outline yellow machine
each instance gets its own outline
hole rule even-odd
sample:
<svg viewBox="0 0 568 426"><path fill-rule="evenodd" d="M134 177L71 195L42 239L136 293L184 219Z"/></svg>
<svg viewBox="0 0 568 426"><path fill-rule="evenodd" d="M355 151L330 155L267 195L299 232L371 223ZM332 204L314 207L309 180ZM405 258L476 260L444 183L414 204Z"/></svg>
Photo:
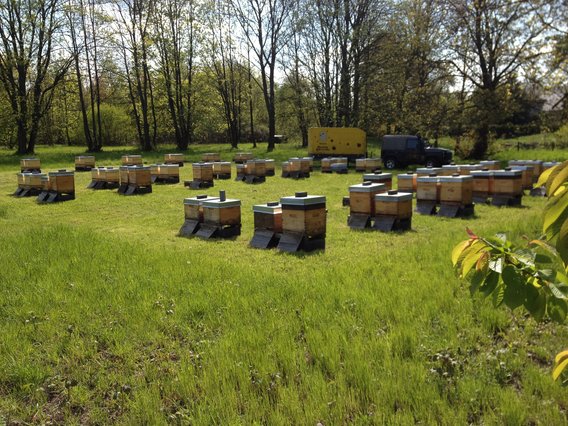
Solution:
<svg viewBox="0 0 568 426"><path fill-rule="evenodd" d="M315 157L330 156L365 157L367 152L366 133L362 130L358 128L322 127L310 128L308 132L308 154Z"/></svg>

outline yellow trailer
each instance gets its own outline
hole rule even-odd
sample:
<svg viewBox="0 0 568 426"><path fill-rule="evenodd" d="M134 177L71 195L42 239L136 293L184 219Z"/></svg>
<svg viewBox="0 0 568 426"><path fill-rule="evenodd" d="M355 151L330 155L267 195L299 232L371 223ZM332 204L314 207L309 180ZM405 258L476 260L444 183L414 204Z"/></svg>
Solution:
<svg viewBox="0 0 568 426"><path fill-rule="evenodd" d="M308 154L315 157L330 156L345 156L354 158L359 157L365 157L367 152L366 133L362 130L358 128L334 127L315 127L308 130Z"/></svg>

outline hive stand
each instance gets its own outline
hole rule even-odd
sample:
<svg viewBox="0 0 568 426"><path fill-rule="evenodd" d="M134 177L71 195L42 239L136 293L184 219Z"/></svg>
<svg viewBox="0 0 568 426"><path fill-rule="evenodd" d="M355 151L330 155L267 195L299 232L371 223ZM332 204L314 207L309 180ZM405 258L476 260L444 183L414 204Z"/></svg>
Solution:
<svg viewBox="0 0 568 426"><path fill-rule="evenodd" d="M254 248L265 249L276 247L280 241L282 230L282 209L279 202L270 202L266 204L253 206L254 220L254 232L253 237L250 242L250 246Z"/></svg>
<svg viewBox="0 0 568 426"><path fill-rule="evenodd" d="M375 204L375 215L373 228L383 232L411 230L412 212L412 204L413 194L406 192L400 192L396 190L390 190L385 193L376 194L374 198Z"/></svg>
<svg viewBox="0 0 568 426"><path fill-rule="evenodd" d="M203 239L218 238L228 238L235 237L241 234L241 219L240 200L226 198L225 191L220 191L220 195L218 199L214 199L203 201L203 223L201 223L195 235Z"/></svg>
<svg viewBox="0 0 568 426"><path fill-rule="evenodd" d="M473 203L466 205L462 205L458 203L454 204L447 202L440 204L440 208L438 212L438 216L453 218L458 217L466 217L474 215L474 209L475 205Z"/></svg>
<svg viewBox="0 0 568 426"><path fill-rule="evenodd" d="M191 181L185 181L184 184L185 187L189 187L191 189L201 189L210 188L214 186L214 182L213 181L193 180Z"/></svg>
<svg viewBox="0 0 568 426"><path fill-rule="evenodd" d="M331 173L333 173L334 172L338 174L347 174L348 172L348 165L345 163L335 163L330 165Z"/></svg>
<svg viewBox="0 0 568 426"><path fill-rule="evenodd" d="M503 195L497 195L493 194L491 202L491 205L496 206L521 206L522 204L522 195L511 196Z"/></svg>
<svg viewBox="0 0 568 426"><path fill-rule="evenodd" d="M277 247L280 251L288 252L296 252L301 251L310 252L316 250L325 250L325 235L314 237L310 237L302 233L289 232L282 234Z"/></svg>
<svg viewBox="0 0 568 426"><path fill-rule="evenodd" d="M15 191L13 195L17 197L37 196L38 195L42 192L42 188L26 188L18 187L16 191Z"/></svg>

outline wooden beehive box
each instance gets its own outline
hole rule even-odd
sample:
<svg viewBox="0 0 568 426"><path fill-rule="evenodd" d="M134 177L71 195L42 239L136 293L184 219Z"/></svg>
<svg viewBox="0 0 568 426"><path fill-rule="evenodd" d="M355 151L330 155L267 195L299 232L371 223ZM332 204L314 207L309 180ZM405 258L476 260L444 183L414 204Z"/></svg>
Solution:
<svg viewBox="0 0 568 426"><path fill-rule="evenodd" d="M513 170L520 170L522 174L522 187L525 189L530 189L532 188L533 178L533 166L529 165L524 165L522 166L511 166L512 171Z"/></svg>
<svg viewBox="0 0 568 426"><path fill-rule="evenodd" d="M124 155L121 157L122 161L122 165L125 166L142 165L143 163L142 156L140 155Z"/></svg>
<svg viewBox="0 0 568 426"><path fill-rule="evenodd" d="M430 167L425 167L423 168L418 168L416 171L417 177L426 176L430 176L433 174L438 175L442 172L442 168Z"/></svg>
<svg viewBox="0 0 568 426"><path fill-rule="evenodd" d="M95 167L95 157L93 156L76 156L75 159L75 167L84 168L91 168Z"/></svg>
<svg viewBox="0 0 568 426"><path fill-rule="evenodd" d="M368 172L372 172L381 168L382 162L380 158L366 158L365 165L365 170Z"/></svg>
<svg viewBox="0 0 568 426"><path fill-rule="evenodd" d="M231 163L229 162L214 162L213 165L213 173L216 174L231 174Z"/></svg>
<svg viewBox="0 0 568 426"><path fill-rule="evenodd" d="M91 171L91 179L96 182L103 181L105 181L105 177L106 172L104 167L100 167L96 168L92 168Z"/></svg>
<svg viewBox="0 0 568 426"><path fill-rule="evenodd" d="M478 196L487 197L493 193L494 175L493 170L484 170L480 171L472 171L471 175L473 179L473 195Z"/></svg>
<svg viewBox="0 0 568 426"><path fill-rule="evenodd" d="M288 159L289 167L289 171L292 173L296 172L300 172L301 170L302 163L300 158L295 157Z"/></svg>
<svg viewBox="0 0 568 426"><path fill-rule="evenodd" d="M248 168L247 168L246 164L242 164L237 163L236 166L236 172L237 176L244 176L246 173Z"/></svg>
<svg viewBox="0 0 568 426"><path fill-rule="evenodd" d="M381 183L386 185L386 190L392 189L392 173L384 173L380 170L376 170L375 172L363 175L363 181L369 181L375 183Z"/></svg>
<svg viewBox="0 0 568 426"><path fill-rule="evenodd" d="M266 164L266 168L267 174L271 173L273 176L275 169L275 160L273 159L267 159L265 160Z"/></svg>
<svg viewBox="0 0 568 426"><path fill-rule="evenodd" d="M282 233L282 206L277 202L270 202L266 204L256 205L253 206L254 222L254 230L269 230L278 233Z"/></svg>
<svg viewBox="0 0 568 426"><path fill-rule="evenodd" d="M417 176L417 187L416 196L417 200L422 201L428 201L439 202L440 198L439 178L436 176Z"/></svg>
<svg viewBox="0 0 568 426"><path fill-rule="evenodd" d="M459 165L459 170L460 175L469 175L473 171L481 170L482 166L479 164L462 164L464 165Z"/></svg>
<svg viewBox="0 0 568 426"><path fill-rule="evenodd" d="M40 160L37 158L25 158L20 160L21 171L36 170L40 170L41 166L40 164Z"/></svg>
<svg viewBox="0 0 568 426"><path fill-rule="evenodd" d="M300 158L300 169L301 173L307 174L311 171L312 167L312 161L314 161L310 158Z"/></svg>
<svg viewBox="0 0 568 426"><path fill-rule="evenodd" d="M251 176L262 177L266 176L266 164L265 160L250 160L245 163L247 164L246 165L245 174Z"/></svg>
<svg viewBox="0 0 568 426"><path fill-rule="evenodd" d="M123 185L128 185L129 181L129 169L128 171L129 166L120 166L119 168L120 184Z"/></svg>
<svg viewBox="0 0 568 426"><path fill-rule="evenodd" d="M218 197L212 197L204 194L193 197L184 199L184 214L186 219L195 220L199 222L203 222L204 218L203 208L203 204L205 201L218 200Z"/></svg>
<svg viewBox="0 0 568 426"><path fill-rule="evenodd" d="M355 161L355 170L358 172L366 171L366 159L364 158L357 158Z"/></svg>
<svg viewBox="0 0 568 426"><path fill-rule="evenodd" d="M240 225L241 221L241 204L240 200L232 199L228 199L222 200L219 198L215 200L209 200L203 201L203 217L205 223L217 226L229 226Z"/></svg>
<svg viewBox="0 0 568 426"><path fill-rule="evenodd" d="M376 216L391 216L400 219L407 219L412 217L412 194L405 192L399 192L395 190L391 190L387 192L375 195L375 210Z"/></svg>
<svg viewBox="0 0 568 426"><path fill-rule="evenodd" d="M249 152L239 152L241 153L236 153L233 160L236 162L245 162L254 158L253 154Z"/></svg>
<svg viewBox="0 0 568 426"><path fill-rule="evenodd" d="M128 166L128 180L129 184L135 185L140 187L151 186L151 170L149 166L143 166L137 165L139 166Z"/></svg>
<svg viewBox="0 0 568 426"><path fill-rule="evenodd" d="M496 160L483 160L485 161L480 161L480 165L483 169L494 170L498 170L501 168L500 161Z"/></svg>
<svg viewBox="0 0 568 426"><path fill-rule="evenodd" d="M326 198L323 196L309 196L306 192L302 192L290 197L283 197L279 200L282 207L282 224L283 232L302 233L309 237L315 237L325 235L326 231Z"/></svg>
<svg viewBox="0 0 568 426"><path fill-rule="evenodd" d="M50 172L48 173L50 185L51 190L55 191L59 193L65 193L67 194L75 192L74 177L74 172L64 170L60 170L56 172Z"/></svg>
<svg viewBox="0 0 568 426"><path fill-rule="evenodd" d="M221 158L220 153L206 153L202 154L202 161L205 162L220 162L221 160Z"/></svg>
<svg viewBox="0 0 568 426"><path fill-rule="evenodd" d="M114 167L108 167L104 169L105 179L106 182L119 183L119 169Z"/></svg>
<svg viewBox="0 0 568 426"><path fill-rule="evenodd" d="M523 194L522 179L522 170L512 170L508 168L507 169L494 171L493 195L510 196L515 197Z"/></svg>
<svg viewBox="0 0 568 426"><path fill-rule="evenodd" d="M362 214L370 216L375 216L375 195L388 191L386 184L382 183L375 183L367 181L360 184L349 186L349 196L350 214Z"/></svg>
<svg viewBox="0 0 568 426"><path fill-rule="evenodd" d="M440 186L440 203L450 204L469 205L473 203L473 177L470 175L458 175L456 176L443 176L439 178Z"/></svg>
<svg viewBox="0 0 568 426"><path fill-rule="evenodd" d="M202 163L192 163L193 179L195 181L203 181L208 182L213 181L213 163L206 163L200 162Z"/></svg>
<svg viewBox="0 0 568 426"><path fill-rule="evenodd" d="M160 176L160 164L152 164L151 166L150 164L151 175L154 176Z"/></svg>
<svg viewBox="0 0 568 426"><path fill-rule="evenodd" d="M282 162L282 173L285 174L290 172L290 165L288 161L284 161L286 162Z"/></svg>
<svg viewBox="0 0 568 426"><path fill-rule="evenodd" d="M26 186L27 186L32 189L41 189L43 185L42 182L42 178L45 174L33 172L26 176Z"/></svg>
<svg viewBox="0 0 568 426"><path fill-rule="evenodd" d="M555 161L550 161L552 162L545 162L543 163L543 167L542 171L546 170L547 169L551 168L559 164L559 163Z"/></svg>
<svg viewBox="0 0 568 426"><path fill-rule="evenodd" d="M416 175L412 172L408 172L397 176L398 180L398 191L403 192L411 193L415 192Z"/></svg>
<svg viewBox="0 0 568 426"><path fill-rule="evenodd" d="M164 154L164 163L169 164L177 164L179 165L184 163L185 159L185 158L184 154L178 153L171 153L169 154Z"/></svg>
<svg viewBox="0 0 568 426"><path fill-rule="evenodd" d="M48 174L42 174L41 181L42 190L45 191L50 191L51 189L51 182L49 177Z"/></svg>
<svg viewBox="0 0 568 426"><path fill-rule="evenodd" d="M24 172L22 172L17 174L18 187L23 188L25 183L25 175L28 173Z"/></svg>
<svg viewBox="0 0 568 426"><path fill-rule="evenodd" d="M322 158L321 161L321 171L326 172L332 171L331 170L332 158Z"/></svg>
<svg viewBox="0 0 568 426"><path fill-rule="evenodd" d="M544 169L544 162L540 160L529 160L528 162L527 160L527 165L533 166L533 181L534 181L538 180Z"/></svg>
<svg viewBox="0 0 568 426"><path fill-rule="evenodd" d="M332 159L334 163L345 164L347 165L348 163L348 158L346 157L335 157Z"/></svg>
<svg viewBox="0 0 568 426"><path fill-rule="evenodd" d="M179 165L177 164L164 164L160 166L160 175L166 178L172 178L176 177L179 178Z"/></svg>
<svg viewBox="0 0 568 426"><path fill-rule="evenodd" d="M305 162L309 163L308 164L309 169L307 171L311 172L312 171L313 171L314 162L314 158L312 157L302 157L302 161Z"/></svg>
<svg viewBox="0 0 568 426"><path fill-rule="evenodd" d="M439 174L441 176L451 176L456 173L460 174L460 166L453 164L449 165L443 165Z"/></svg>

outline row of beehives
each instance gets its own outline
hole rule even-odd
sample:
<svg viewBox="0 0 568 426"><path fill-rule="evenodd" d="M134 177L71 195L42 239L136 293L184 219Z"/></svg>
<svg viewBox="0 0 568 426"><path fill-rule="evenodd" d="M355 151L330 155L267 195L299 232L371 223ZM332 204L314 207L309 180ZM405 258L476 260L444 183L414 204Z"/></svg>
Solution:
<svg viewBox="0 0 568 426"><path fill-rule="evenodd" d="M47 173L34 172L24 172L18 174L18 187L14 195L19 197L32 196L37 196L37 201L41 203L48 202L63 201L75 199L75 191L74 172L65 170L61 170Z"/></svg>
<svg viewBox="0 0 568 426"><path fill-rule="evenodd" d="M300 192L290 197L282 197L279 202L273 202L253 206L255 232L250 243L252 247L261 248L276 247L282 251L293 252L300 250L308 251L325 248L326 223L326 198L322 196L311 196L304 192ZM236 199L227 199L224 191L220 191L219 197L200 195L184 200L185 221L179 232L181 236L196 236L206 239L214 237L221 238L227 238L240 235L241 229L241 201Z"/></svg>

